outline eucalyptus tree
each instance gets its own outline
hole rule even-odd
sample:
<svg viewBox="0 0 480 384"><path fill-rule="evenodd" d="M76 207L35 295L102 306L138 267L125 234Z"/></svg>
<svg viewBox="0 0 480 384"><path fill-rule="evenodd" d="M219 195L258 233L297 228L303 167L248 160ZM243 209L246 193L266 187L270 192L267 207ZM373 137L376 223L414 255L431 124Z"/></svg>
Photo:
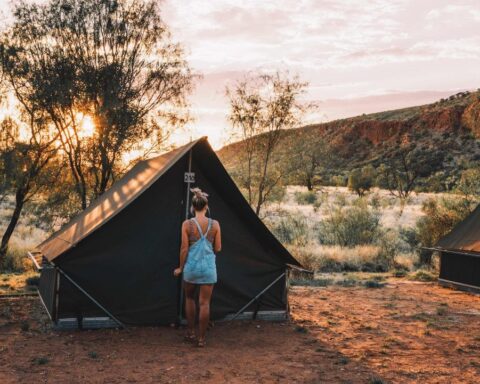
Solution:
<svg viewBox="0 0 480 384"><path fill-rule="evenodd" d="M250 74L225 91L230 103L229 120L242 141L239 155L243 166L237 177L240 187L246 190L248 200L258 215L274 189L281 181L285 174L277 157L279 144L284 130L298 127L301 123L303 114L314 105L299 100L306 90L307 83L300 81L298 77L291 77L286 73L277 72L273 74Z"/></svg>
<svg viewBox="0 0 480 384"><path fill-rule="evenodd" d="M51 0L42 4L21 2L15 6L13 25L2 35L3 59L9 81L17 84L16 92L21 97L33 99L48 115L54 128L58 132L62 153L66 156L82 209L87 207L90 200L102 194L115 179L122 166L122 155L136 149L145 147L149 150L160 147L170 132L187 121L187 96L192 89L194 76L185 59L182 47L172 41L168 28L161 18L157 2L125 0ZM82 128L85 117L92 119L96 130L88 133Z"/></svg>
<svg viewBox="0 0 480 384"><path fill-rule="evenodd" d="M56 143L56 135L49 130L47 120L34 109L28 111L25 107L20 109L19 120L15 120L10 117L5 118L0 124L0 162L2 173L2 186L5 194L14 196L13 209L9 217L8 222L0 241L0 266L7 253L10 240L18 223L25 205L47 189L56 179L60 168L54 165L58 147Z"/></svg>

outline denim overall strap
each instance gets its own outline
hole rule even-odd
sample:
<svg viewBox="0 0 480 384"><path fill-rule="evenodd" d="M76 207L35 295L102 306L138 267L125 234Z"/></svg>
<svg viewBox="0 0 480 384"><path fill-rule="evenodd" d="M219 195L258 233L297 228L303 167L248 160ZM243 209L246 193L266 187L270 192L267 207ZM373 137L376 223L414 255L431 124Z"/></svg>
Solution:
<svg viewBox="0 0 480 384"><path fill-rule="evenodd" d="M207 229L205 233L203 233L201 228L196 218L191 219L193 220L197 227L200 238L204 238L208 233L211 228L211 220L212 219L208 218L208 224Z"/></svg>

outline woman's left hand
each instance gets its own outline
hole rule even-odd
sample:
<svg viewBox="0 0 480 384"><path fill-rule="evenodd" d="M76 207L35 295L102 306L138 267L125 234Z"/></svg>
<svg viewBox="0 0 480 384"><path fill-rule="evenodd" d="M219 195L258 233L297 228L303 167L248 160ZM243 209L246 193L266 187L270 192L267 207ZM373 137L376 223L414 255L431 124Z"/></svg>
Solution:
<svg viewBox="0 0 480 384"><path fill-rule="evenodd" d="M180 268L176 268L174 271L174 276L177 277L181 275L183 271L183 269L179 267Z"/></svg>

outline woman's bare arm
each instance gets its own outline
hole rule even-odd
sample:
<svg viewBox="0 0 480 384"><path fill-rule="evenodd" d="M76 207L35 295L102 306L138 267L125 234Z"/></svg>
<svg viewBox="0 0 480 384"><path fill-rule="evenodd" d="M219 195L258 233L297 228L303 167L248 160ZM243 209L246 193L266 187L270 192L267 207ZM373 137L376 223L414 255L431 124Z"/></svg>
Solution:
<svg viewBox="0 0 480 384"><path fill-rule="evenodd" d="M184 266L186 261L186 257L189 249L188 228L188 222L184 221L182 225L181 234L181 240L180 255L179 260L180 264L179 268L175 269L174 274L175 276L179 276L183 271Z"/></svg>
<svg viewBox="0 0 480 384"><path fill-rule="evenodd" d="M221 242L221 231L220 226L218 222L216 222L217 224L217 230L215 234L214 243L214 252L218 253L219 252L220 252L222 247Z"/></svg>

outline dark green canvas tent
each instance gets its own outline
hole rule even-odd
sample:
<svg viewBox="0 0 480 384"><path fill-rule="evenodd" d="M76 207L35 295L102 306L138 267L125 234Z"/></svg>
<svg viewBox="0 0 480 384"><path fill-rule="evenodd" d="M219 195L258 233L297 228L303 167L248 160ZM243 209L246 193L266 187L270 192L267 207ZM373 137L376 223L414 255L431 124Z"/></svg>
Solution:
<svg viewBox="0 0 480 384"><path fill-rule="evenodd" d="M445 236L437 243L433 249L440 252L440 269L439 282L440 284L474 292L480 292L480 204L467 218L454 227L452 231Z"/></svg>
<svg viewBox="0 0 480 384"><path fill-rule="evenodd" d="M217 258L218 280L212 299L212 318L227 319L237 312L240 318L251 317L270 319L284 319L288 309L286 285L286 271L289 266L300 266L297 262L257 217L228 174L205 137L163 155L138 163L90 206L30 253L41 269L39 291L41 299L52 320L60 326L74 326L93 327L119 324L126 325L149 325L178 323L182 317L182 296L180 279L173 277L173 269L178 266L181 224L188 213L190 187L198 186L209 193L211 215L222 224L223 249Z"/></svg>

